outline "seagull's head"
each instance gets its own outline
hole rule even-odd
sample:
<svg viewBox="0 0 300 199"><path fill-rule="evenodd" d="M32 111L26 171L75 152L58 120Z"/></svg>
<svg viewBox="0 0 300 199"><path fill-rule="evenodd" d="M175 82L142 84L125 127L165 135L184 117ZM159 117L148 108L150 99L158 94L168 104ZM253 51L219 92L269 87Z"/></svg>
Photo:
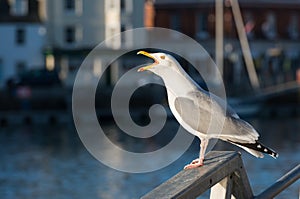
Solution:
<svg viewBox="0 0 300 199"><path fill-rule="evenodd" d="M145 56L151 58L154 62L146 66L142 67L138 69L138 72L146 71L150 71L158 75L159 75L164 71L174 69L178 68L177 67L178 63L175 58L168 54L164 53L149 53L145 51L140 51L136 54L140 55L140 54Z"/></svg>

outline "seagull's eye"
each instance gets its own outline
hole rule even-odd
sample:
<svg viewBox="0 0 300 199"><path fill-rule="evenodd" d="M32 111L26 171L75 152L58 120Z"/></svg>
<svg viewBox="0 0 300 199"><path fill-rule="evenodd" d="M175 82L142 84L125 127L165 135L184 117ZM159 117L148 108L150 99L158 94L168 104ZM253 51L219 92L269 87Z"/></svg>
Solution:
<svg viewBox="0 0 300 199"><path fill-rule="evenodd" d="M160 58L164 60L165 59L165 55L161 55Z"/></svg>

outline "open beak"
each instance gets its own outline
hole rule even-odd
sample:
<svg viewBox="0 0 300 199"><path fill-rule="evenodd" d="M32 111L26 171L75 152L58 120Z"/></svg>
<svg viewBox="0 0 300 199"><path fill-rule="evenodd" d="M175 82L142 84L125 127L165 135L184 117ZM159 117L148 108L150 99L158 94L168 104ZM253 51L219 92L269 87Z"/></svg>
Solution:
<svg viewBox="0 0 300 199"><path fill-rule="evenodd" d="M138 72L140 72L151 69L152 67L158 64L159 64L158 60L153 56L149 53L145 51L140 51L137 53L138 55L141 54L150 58L154 60L154 63L151 64L140 68L139 67Z"/></svg>

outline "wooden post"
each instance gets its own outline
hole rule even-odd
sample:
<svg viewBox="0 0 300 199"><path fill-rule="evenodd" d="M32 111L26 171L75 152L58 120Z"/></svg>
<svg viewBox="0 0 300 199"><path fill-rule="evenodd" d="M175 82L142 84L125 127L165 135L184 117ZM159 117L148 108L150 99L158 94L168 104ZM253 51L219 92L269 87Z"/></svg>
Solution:
<svg viewBox="0 0 300 199"><path fill-rule="evenodd" d="M229 199L234 199L231 197L232 193L232 177L227 177L212 187L211 190L210 199L218 199L222 198Z"/></svg>
<svg viewBox="0 0 300 199"><path fill-rule="evenodd" d="M232 196L237 198L248 199L253 198L252 190L249 184L247 176L239 153L235 152L229 152L211 151L206 155L204 165L198 168L189 170L183 170L176 175L141 198L146 199L151 199L158 198L162 199L173 198L195 198L203 193L212 187L212 194L211 198L221 198L220 193L225 198L232 198Z"/></svg>
<svg viewBox="0 0 300 199"><path fill-rule="evenodd" d="M254 197L239 153L235 152L215 151L210 151L205 157L204 165L195 169L183 170L141 198L146 199L154 199L158 198L162 199L179 198L195 198L211 188L211 192L210 199L253 199ZM298 179L300 178L300 164L293 169L277 181L271 186L255 198L256 199L272 198L274 197Z"/></svg>

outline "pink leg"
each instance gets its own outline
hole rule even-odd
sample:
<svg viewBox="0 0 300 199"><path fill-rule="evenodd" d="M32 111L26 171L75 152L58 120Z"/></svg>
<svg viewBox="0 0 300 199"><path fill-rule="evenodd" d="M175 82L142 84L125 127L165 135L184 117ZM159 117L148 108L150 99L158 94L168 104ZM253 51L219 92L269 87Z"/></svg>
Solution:
<svg viewBox="0 0 300 199"><path fill-rule="evenodd" d="M200 150L199 154L199 158L194 160L189 164L184 167L184 169L190 169L199 167L203 165L205 152L208 144L208 140L206 139L201 139Z"/></svg>

